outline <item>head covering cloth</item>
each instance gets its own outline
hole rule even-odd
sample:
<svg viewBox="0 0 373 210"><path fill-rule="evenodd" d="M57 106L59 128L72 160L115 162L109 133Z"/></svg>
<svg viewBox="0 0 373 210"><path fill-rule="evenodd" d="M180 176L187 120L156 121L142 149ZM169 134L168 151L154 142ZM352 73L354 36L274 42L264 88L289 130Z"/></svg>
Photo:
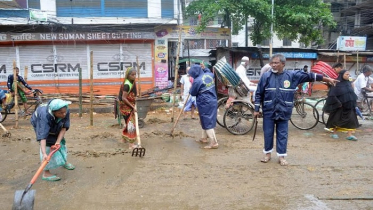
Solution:
<svg viewBox="0 0 373 210"><path fill-rule="evenodd" d="M53 99L49 104L48 106L49 110L53 112L53 111L57 111L65 107L68 108L68 104L70 104L70 102L60 99Z"/></svg>
<svg viewBox="0 0 373 210"><path fill-rule="evenodd" d="M137 94L137 90L136 83L135 81L131 81L129 80L129 76L132 72L136 72L136 70L132 67L128 67L126 70L125 74L124 83L125 84L129 85L130 89L130 91L132 91L136 96Z"/></svg>

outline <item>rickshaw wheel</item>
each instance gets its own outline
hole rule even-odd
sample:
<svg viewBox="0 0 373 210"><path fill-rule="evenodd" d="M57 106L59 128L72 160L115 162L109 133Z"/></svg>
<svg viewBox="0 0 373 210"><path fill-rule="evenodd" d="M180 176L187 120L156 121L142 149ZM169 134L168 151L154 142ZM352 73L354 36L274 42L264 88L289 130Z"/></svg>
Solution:
<svg viewBox="0 0 373 210"><path fill-rule="evenodd" d="M255 119L254 118L254 111L253 107L252 107L246 103L240 102L234 102L234 104L228 108L224 115L224 124L227 130L231 133L235 135L243 135L251 131L254 126Z"/></svg>

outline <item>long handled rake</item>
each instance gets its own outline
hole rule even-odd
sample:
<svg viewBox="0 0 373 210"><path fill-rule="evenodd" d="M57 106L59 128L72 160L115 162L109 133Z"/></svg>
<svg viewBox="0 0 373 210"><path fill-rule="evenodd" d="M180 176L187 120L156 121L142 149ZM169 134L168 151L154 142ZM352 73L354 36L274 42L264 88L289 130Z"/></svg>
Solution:
<svg viewBox="0 0 373 210"><path fill-rule="evenodd" d="M0 126L2 130L3 129L5 133L1 136L3 137L10 137L11 135L11 134L0 122Z"/></svg>
<svg viewBox="0 0 373 210"><path fill-rule="evenodd" d="M138 116L137 112L135 112L135 116L136 130L137 146L137 147L133 149L132 154L132 156L137 156L141 157L145 156L146 149L142 147L141 146L141 141L139 129L138 122ZM135 105L136 107L136 111L137 109L137 104Z"/></svg>

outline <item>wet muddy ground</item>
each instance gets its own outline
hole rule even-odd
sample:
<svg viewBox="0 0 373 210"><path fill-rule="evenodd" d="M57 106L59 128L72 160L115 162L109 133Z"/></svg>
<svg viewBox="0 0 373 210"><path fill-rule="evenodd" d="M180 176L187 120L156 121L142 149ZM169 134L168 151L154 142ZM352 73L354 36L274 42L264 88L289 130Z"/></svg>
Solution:
<svg viewBox="0 0 373 210"><path fill-rule="evenodd" d="M373 175L372 136L372 121L360 121L363 125L355 134L360 139L356 142L345 140L345 134L340 133L340 139L331 139L320 124L310 131L301 131L289 124L288 161L290 165L285 167L279 165L274 152L269 163L261 163L263 140L261 121L259 123L256 140L252 141L253 130L244 136L234 136L224 128L217 125L216 132L220 148L215 150L206 150L194 140L200 138L201 130L198 120L181 119L175 130L175 138L171 137L170 132L172 127L171 116L162 109L154 112L149 112L145 120L145 126L140 130L142 143L146 150L145 158L132 157L127 145L120 142L121 134L117 121L112 114L94 114L94 126L89 125L89 114L84 114L82 119L76 114L72 114L71 127L66 136L69 153L68 160L77 167L72 172L62 168L51 171L63 179L57 182L49 182L38 179L32 189L36 190L35 209L78 209L214 209L278 209L301 210L373 209L372 179ZM39 147L31 126L28 120L21 120L18 129L11 129L14 123L10 118L3 123L13 135L9 138L1 137L0 144L1 171L0 176L0 209L11 209L15 191L24 189L39 166Z"/></svg>

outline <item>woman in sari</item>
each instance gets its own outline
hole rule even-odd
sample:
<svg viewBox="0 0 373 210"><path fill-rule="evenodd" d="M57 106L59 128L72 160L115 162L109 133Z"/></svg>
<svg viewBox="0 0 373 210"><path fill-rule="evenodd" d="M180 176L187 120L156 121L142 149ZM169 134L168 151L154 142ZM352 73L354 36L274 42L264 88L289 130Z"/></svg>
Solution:
<svg viewBox="0 0 373 210"><path fill-rule="evenodd" d="M125 121L125 124L122 133L122 139L124 143L129 142L129 149L137 148L134 143L136 140L136 132L135 121L135 117L134 113L136 112L135 99L137 94L136 85L135 78L136 80L136 70L131 67L127 68L124 81L121 86L119 96L120 111Z"/></svg>
<svg viewBox="0 0 373 210"><path fill-rule="evenodd" d="M333 131L332 138L337 139L339 138L335 131L347 131L347 140L357 141L357 138L351 134L354 132L359 125L356 112L356 103L357 97L355 93L349 80L350 75L348 70L342 70L339 74L337 80L341 82L338 82L335 87L331 87L323 109L325 113L329 113L329 117L325 127Z"/></svg>

